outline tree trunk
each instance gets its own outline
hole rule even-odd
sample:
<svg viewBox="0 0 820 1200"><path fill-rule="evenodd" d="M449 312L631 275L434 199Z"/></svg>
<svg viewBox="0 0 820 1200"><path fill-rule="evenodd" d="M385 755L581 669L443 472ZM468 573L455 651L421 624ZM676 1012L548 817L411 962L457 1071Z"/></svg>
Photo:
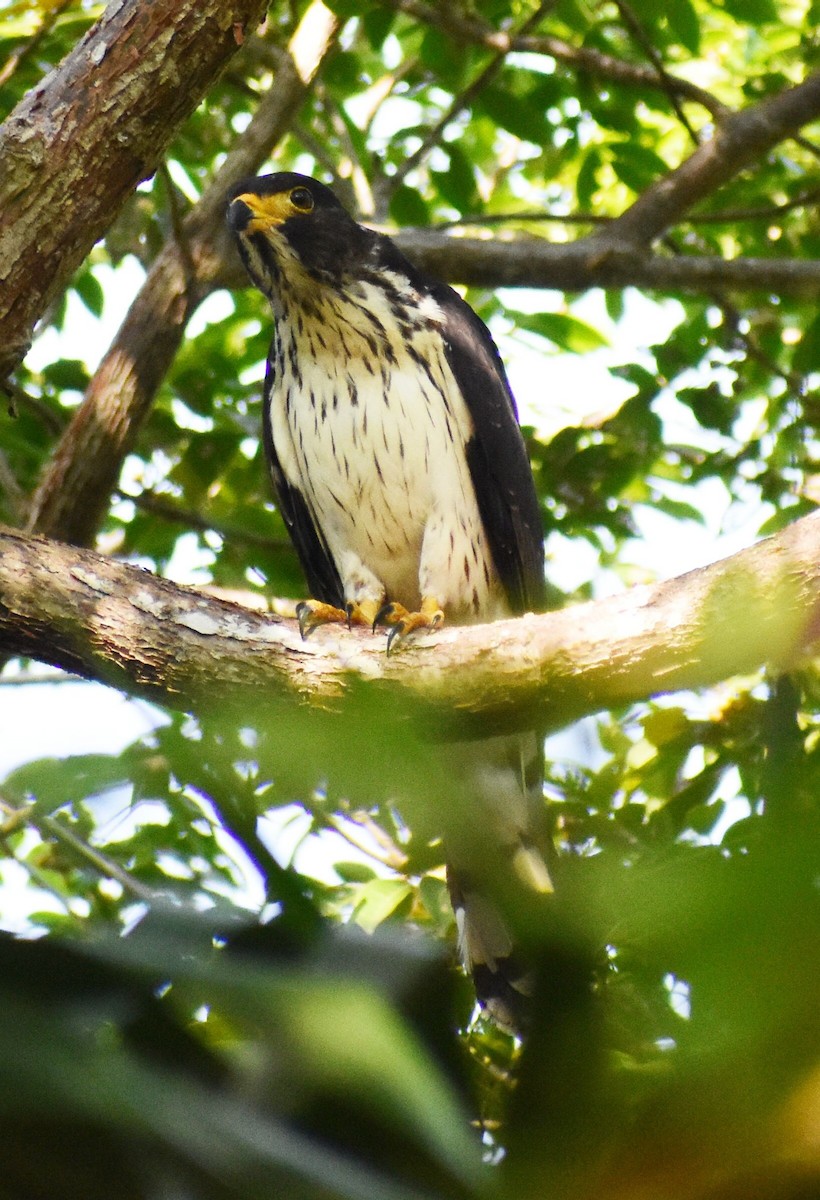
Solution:
<svg viewBox="0 0 820 1200"><path fill-rule="evenodd" d="M240 44L246 27L253 29L265 13L266 0L122 0L110 4L100 20L59 66L22 100L0 130L0 379L5 378L26 353L35 324L109 226L136 185L152 174L181 123L188 117Z"/></svg>

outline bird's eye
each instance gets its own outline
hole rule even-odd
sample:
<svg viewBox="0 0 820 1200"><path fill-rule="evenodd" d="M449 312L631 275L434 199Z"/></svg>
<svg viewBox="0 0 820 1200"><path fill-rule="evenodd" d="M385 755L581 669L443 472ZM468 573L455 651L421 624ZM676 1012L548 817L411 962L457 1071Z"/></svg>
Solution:
<svg viewBox="0 0 820 1200"><path fill-rule="evenodd" d="M305 213L310 212L315 204L312 195L308 189L304 187L296 187L290 193L290 200L293 206L299 211Z"/></svg>

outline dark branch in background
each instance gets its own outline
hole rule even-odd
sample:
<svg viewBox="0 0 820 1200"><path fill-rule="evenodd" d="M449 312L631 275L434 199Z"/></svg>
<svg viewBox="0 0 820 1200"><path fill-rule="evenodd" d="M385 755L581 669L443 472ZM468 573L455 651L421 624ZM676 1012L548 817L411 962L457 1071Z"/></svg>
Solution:
<svg viewBox="0 0 820 1200"><path fill-rule="evenodd" d="M23 525L27 511L27 497L19 485L15 474L11 467L4 451L0 448L0 494L6 495L8 509L16 523Z"/></svg>
<svg viewBox="0 0 820 1200"><path fill-rule="evenodd" d="M680 166L648 188L628 210L593 238L604 244L623 242L644 246L651 243L695 205L745 168L762 157L792 132L820 116L820 72L815 72L803 82L751 107L726 117L717 127L712 138L701 146Z"/></svg>
<svg viewBox="0 0 820 1200"><path fill-rule="evenodd" d="M130 449L182 341L187 322L197 305L214 289L222 260L230 253L224 231L224 209L228 191L237 178L255 172L293 120L320 62L334 44L337 25L325 8L311 6L291 41L292 55L284 56L273 86L261 100L251 122L174 238L159 253L123 324L93 378L82 403L58 445L34 499L29 527L81 545L92 542L119 476L122 460Z"/></svg>
<svg viewBox="0 0 820 1200"><path fill-rule="evenodd" d="M820 511L733 557L665 582L553 613L440 631L387 658L383 639L366 631L321 629L303 643L295 621L274 618L172 583L90 551L0 529L0 652L34 658L185 711L258 714L259 704L280 705L266 719L284 723L297 706L339 711L347 695L376 706L372 718L393 731L414 727L435 738L462 737L531 727L560 727L585 714L671 691L701 687L769 665L779 671L791 669L820 644ZM360 722L350 738L370 753ZM342 754L357 752L342 739Z"/></svg>
<svg viewBox="0 0 820 1200"><path fill-rule="evenodd" d="M618 10L625 25L656 71L660 87L665 92L678 119L685 129L694 145L699 145L700 140L684 111L676 87L676 81L666 70L663 61L630 5L624 0L616 0Z"/></svg>
<svg viewBox="0 0 820 1200"><path fill-rule="evenodd" d="M105 233L135 186L154 171L174 135L238 47L235 30L258 25L266 6L264 0L157 0L148 7L136 0L108 6L100 19L63 62L22 100L0 128L0 241L4 247L0 273L0 378L4 378L25 355L34 326L97 241Z"/></svg>
<svg viewBox="0 0 820 1200"><path fill-rule="evenodd" d="M725 223L736 223L750 221L773 221L799 208L816 207L820 201L820 188L812 188L787 201L765 205L752 206L745 208L729 209L707 213L694 213L687 216L687 223L694 225Z"/></svg>
<svg viewBox="0 0 820 1200"><path fill-rule="evenodd" d="M618 219L609 215L594 213L576 212L563 214L546 211L511 211L500 213L483 213L469 214L433 225L436 230L444 230L474 226L490 227L503 225L547 223L570 225L607 225ZM820 188L812 188L787 201L741 208L687 214L683 221L692 226L761 221L771 222L797 209L815 207L820 203Z"/></svg>
<svg viewBox="0 0 820 1200"><path fill-rule="evenodd" d="M451 282L484 287L552 288L572 292L594 287L638 287L665 292L704 292L718 286L745 291L796 296L814 296L820 284L820 260L749 258L726 260L716 256L672 256L648 253L642 248L621 244L607 245L588 236L571 243L557 244L534 238L522 238L510 241L457 237L422 229L405 229L393 235L395 242L409 258L428 271ZM239 286L239 269L222 276L226 286Z"/></svg>
<svg viewBox="0 0 820 1200"><path fill-rule="evenodd" d="M684 79L665 72L663 82L655 69L628 62L589 47L577 47L550 35L512 34L498 30L476 17L463 13L454 5L443 3L434 6L419 0L380 0L384 6L444 31L460 43L471 42L504 53L513 51L547 55L580 71L624 85L666 91L671 86L679 97L699 104L716 118L720 118L730 110L710 93Z"/></svg>
<svg viewBox="0 0 820 1200"><path fill-rule="evenodd" d="M509 52L509 48L496 49L491 60L468 86L454 98L449 107L428 131L418 148L404 160L392 175L382 177L383 187L379 189L375 212L380 215L387 194L392 194L408 175L428 156L432 149L438 145L445 130L454 119L471 105L474 100L492 81L499 73ZM528 30L534 27L555 4L557 0L544 0L524 22L518 36L523 36Z"/></svg>
<svg viewBox="0 0 820 1200"><path fill-rule="evenodd" d="M277 539L218 520L208 515L180 505L170 498L146 489L136 494L114 492L117 499L131 503L139 510L169 522L181 524L187 528L206 532L211 531L227 540L264 549L279 554L290 563L296 563L295 551L289 539Z"/></svg>

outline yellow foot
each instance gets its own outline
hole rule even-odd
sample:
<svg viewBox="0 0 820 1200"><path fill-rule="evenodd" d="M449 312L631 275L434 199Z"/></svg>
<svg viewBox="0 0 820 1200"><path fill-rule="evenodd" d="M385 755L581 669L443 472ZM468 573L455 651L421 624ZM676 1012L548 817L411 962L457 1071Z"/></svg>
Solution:
<svg viewBox="0 0 820 1200"><path fill-rule="evenodd" d="M299 603L296 607L296 615L298 620L300 632L303 640L315 629L323 624L345 622L348 614L342 609L316 600L307 600Z"/></svg>
<svg viewBox="0 0 820 1200"><path fill-rule="evenodd" d="M306 639L312 631L322 625L330 623L346 623L349 629L354 625L372 627L377 610L376 602L366 601L361 604L355 601L348 602L344 609L319 601L310 599L299 603L296 607L296 613L302 638Z"/></svg>
<svg viewBox="0 0 820 1200"><path fill-rule="evenodd" d="M411 633L422 629L433 630L441 626L444 621L444 613L436 599L431 597L425 597L422 601L420 611L410 612L399 603L393 602L384 605L376 614L373 620L373 630L379 625L391 626L387 641L387 653L404 642Z"/></svg>

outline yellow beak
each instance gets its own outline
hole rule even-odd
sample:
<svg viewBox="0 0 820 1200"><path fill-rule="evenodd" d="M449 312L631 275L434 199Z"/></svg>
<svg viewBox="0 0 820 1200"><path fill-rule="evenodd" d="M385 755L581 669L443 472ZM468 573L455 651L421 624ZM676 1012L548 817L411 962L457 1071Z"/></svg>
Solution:
<svg viewBox="0 0 820 1200"><path fill-rule="evenodd" d="M278 193L262 196L249 193L244 193L234 198L234 203L243 202L251 212L252 216L246 227L247 231L252 233L265 230L280 225L293 211L288 195L284 193Z"/></svg>

